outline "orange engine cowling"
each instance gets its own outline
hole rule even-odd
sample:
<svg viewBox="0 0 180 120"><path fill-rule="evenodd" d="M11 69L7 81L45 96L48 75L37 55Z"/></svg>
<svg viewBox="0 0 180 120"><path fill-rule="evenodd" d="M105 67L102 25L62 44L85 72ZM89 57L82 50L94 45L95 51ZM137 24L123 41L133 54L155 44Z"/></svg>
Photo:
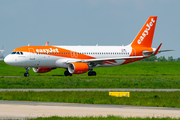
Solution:
<svg viewBox="0 0 180 120"><path fill-rule="evenodd" d="M37 73L44 73L49 72L53 69L52 68L46 67L33 67L33 71Z"/></svg>
<svg viewBox="0 0 180 120"><path fill-rule="evenodd" d="M69 73L74 74L79 74L86 73L88 70L88 64L87 63L73 62L72 64L71 62L68 66L68 69Z"/></svg>

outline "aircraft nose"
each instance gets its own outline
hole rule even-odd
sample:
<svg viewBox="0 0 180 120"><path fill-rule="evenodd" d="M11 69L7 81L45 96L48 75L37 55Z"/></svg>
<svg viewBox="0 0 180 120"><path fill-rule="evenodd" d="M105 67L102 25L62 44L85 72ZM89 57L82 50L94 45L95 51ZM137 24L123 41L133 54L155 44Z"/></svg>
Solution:
<svg viewBox="0 0 180 120"><path fill-rule="evenodd" d="M11 64L11 60L9 55L4 58L4 62L9 65Z"/></svg>

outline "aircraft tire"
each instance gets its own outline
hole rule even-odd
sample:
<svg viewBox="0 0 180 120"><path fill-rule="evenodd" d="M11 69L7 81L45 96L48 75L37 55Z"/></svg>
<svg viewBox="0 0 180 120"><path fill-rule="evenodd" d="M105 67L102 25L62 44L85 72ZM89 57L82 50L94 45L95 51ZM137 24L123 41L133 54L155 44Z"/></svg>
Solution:
<svg viewBox="0 0 180 120"><path fill-rule="evenodd" d="M93 72L93 76L96 76L96 72L94 70Z"/></svg>
<svg viewBox="0 0 180 120"><path fill-rule="evenodd" d="M64 73L65 76L68 76L69 74L68 70L67 72L66 70Z"/></svg>
<svg viewBox="0 0 180 120"><path fill-rule="evenodd" d="M72 76L71 72L70 74L69 71L65 71L64 74L66 76Z"/></svg>
<svg viewBox="0 0 180 120"><path fill-rule="evenodd" d="M96 72L94 71L90 71L89 73L88 71L88 76L96 76Z"/></svg>
<svg viewBox="0 0 180 120"><path fill-rule="evenodd" d="M24 77L29 77L29 73L24 73Z"/></svg>
<svg viewBox="0 0 180 120"><path fill-rule="evenodd" d="M90 72L92 71L88 72L88 76L92 76L92 72Z"/></svg>

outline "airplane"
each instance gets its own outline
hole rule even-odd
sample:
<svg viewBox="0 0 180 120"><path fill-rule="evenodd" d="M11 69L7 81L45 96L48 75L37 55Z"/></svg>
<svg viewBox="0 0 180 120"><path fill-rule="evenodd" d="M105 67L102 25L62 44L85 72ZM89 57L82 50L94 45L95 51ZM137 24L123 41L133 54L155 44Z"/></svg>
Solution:
<svg viewBox="0 0 180 120"><path fill-rule="evenodd" d="M13 50L11 54L7 55L4 60L5 63L12 66L25 67L26 71L24 74L25 78L29 76L29 70L32 66L33 71L37 73L45 73L57 68L65 68L66 70L64 73L65 76L72 76L72 74L82 74L88 72L88 76L96 76L96 72L92 68L99 67L109 67L122 65L134 62L143 59L153 56L161 52L172 51L172 50L160 50L162 43L156 48L151 47L156 24L157 20L157 16L150 16L133 41L129 45L125 46L97 46L99 45L93 46L50 46L48 41L45 46L30 46L30 45L17 48Z"/></svg>

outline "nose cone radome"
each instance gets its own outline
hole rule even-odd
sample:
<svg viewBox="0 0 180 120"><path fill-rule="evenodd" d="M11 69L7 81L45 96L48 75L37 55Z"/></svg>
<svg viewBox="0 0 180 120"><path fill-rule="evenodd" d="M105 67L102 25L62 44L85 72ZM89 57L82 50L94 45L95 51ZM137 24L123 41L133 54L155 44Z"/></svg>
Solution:
<svg viewBox="0 0 180 120"><path fill-rule="evenodd" d="M11 57L11 55L7 55L4 60L5 63L9 65L13 65L12 55Z"/></svg>
<svg viewBox="0 0 180 120"><path fill-rule="evenodd" d="M11 62L9 55L5 57L4 62L9 65Z"/></svg>

